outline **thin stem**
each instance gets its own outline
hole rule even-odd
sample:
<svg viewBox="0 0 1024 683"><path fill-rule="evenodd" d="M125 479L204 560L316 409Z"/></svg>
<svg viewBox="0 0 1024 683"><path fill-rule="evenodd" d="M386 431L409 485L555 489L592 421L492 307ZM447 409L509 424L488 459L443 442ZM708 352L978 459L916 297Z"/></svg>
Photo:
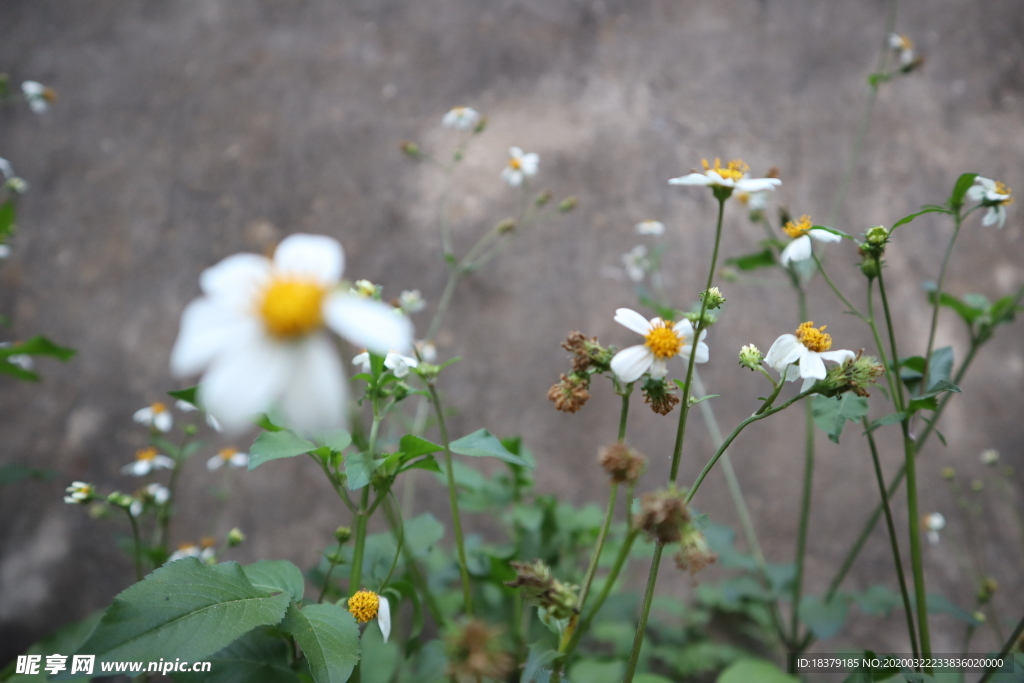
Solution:
<svg viewBox="0 0 1024 683"><path fill-rule="evenodd" d="M880 335L875 318L873 300L873 288L874 280L869 278L867 292L867 296L868 324L872 332L878 354L884 368L891 399L895 405L897 389L895 383L899 381L898 374L898 368L891 366Z"/></svg>
<svg viewBox="0 0 1024 683"><path fill-rule="evenodd" d="M591 587L596 572L600 557L614 513L618 488L618 483L612 482L605 516L588 569L585 576L578 600L578 609L581 613Z"/></svg>
<svg viewBox="0 0 1024 683"><path fill-rule="evenodd" d="M958 209L955 219L955 227L946 249L942 263L934 294L934 300L931 323L928 338L927 350L925 355L924 366L922 373L921 392L926 392L930 387L929 375L930 365L936 333L944 281L948 264L962 223L962 219Z"/></svg>
<svg viewBox="0 0 1024 683"><path fill-rule="evenodd" d="M799 635L799 610L802 593L803 577L813 484L813 475L815 455L815 428L811 404L807 403L805 413L805 456L800 515L795 561L796 573L793 585L793 593L790 630L790 637L792 642L797 642Z"/></svg>
<svg viewBox="0 0 1024 683"><path fill-rule="evenodd" d="M812 257L816 264L819 271L829 286L836 295L848 309L852 313L862 320L866 322L865 316L858 311L841 292L832 281L823 267L817 255L812 250Z"/></svg>
<svg viewBox="0 0 1024 683"><path fill-rule="evenodd" d="M337 557L340 552L340 545L339 547L339 551L331 555L329 568L325 576L322 588L317 600L317 604L322 603L330 584L330 577L335 567L339 564L337 561Z"/></svg>
<svg viewBox="0 0 1024 683"><path fill-rule="evenodd" d="M129 519L132 529L133 536L134 560L135 573L137 581L141 581L143 577L141 559L141 541L139 532L138 523L127 506L124 509Z"/></svg>
<svg viewBox="0 0 1024 683"><path fill-rule="evenodd" d="M362 488L359 510L356 516L356 528L355 532L352 565L350 572L349 591L350 596L360 589L363 559L368 519L366 512L369 501L369 484Z"/></svg>
<svg viewBox="0 0 1024 683"><path fill-rule="evenodd" d="M622 407L620 413L620 418L618 430L618 435L617 439L619 443L623 443L625 439L629 409L629 401L633 386L631 383L627 389L623 391L621 395L622 399Z"/></svg>
<svg viewBox="0 0 1024 683"><path fill-rule="evenodd" d="M445 466L449 498L460 568L466 614L472 617L473 611L470 581L469 577L459 508L453 468L453 461L450 448L450 443L441 405L434 383L428 383L427 387L436 413L445 456Z"/></svg>
<svg viewBox="0 0 1024 683"><path fill-rule="evenodd" d="M425 342L430 342L434 340L440 328L441 323L451 302L461 272L457 268L449 271L449 277L434 315L424 339Z"/></svg>
<svg viewBox="0 0 1024 683"><path fill-rule="evenodd" d="M600 611L604 603L608 597L620 573L627 561L634 542L639 534L638 530L633 529L629 531L623 542L612 568L605 581L599 594L590 610L584 618L574 634L566 650L566 657L570 656L575 649L583 633L587 631L593 620Z"/></svg>
<svg viewBox="0 0 1024 683"><path fill-rule="evenodd" d="M891 361L894 367L898 366L900 360L890 308L888 302L886 290L884 283L883 269L879 269L878 275L879 293L881 297L888 335L890 343ZM902 382L898 380L895 382L897 391L893 399L896 404L897 410L901 411L905 409L906 404L904 399Z"/></svg>
<svg viewBox="0 0 1024 683"><path fill-rule="evenodd" d="M638 623L626 672L623 679L624 683L631 683L637 667L640 653L645 634L648 618L664 546L659 540L656 544L650 568L640 620Z"/></svg>
<svg viewBox="0 0 1024 683"><path fill-rule="evenodd" d="M1013 650L1021 636L1024 635L1024 616L1018 623L1014 631L1005 643L998 656L998 659L1004 659ZM996 672L999 667L991 667L985 671L983 676L977 683L987 683Z"/></svg>

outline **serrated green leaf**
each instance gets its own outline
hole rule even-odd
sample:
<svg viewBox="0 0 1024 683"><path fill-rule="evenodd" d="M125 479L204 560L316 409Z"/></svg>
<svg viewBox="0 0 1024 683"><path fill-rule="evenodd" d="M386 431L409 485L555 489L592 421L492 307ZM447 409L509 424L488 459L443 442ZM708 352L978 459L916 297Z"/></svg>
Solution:
<svg viewBox="0 0 1024 683"><path fill-rule="evenodd" d="M800 683L800 679L785 673L772 663L764 660L754 659L743 659L731 665L718 676L715 683Z"/></svg>
<svg viewBox="0 0 1024 683"><path fill-rule="evenodd" d="M254 588L274 593L283 592L289 595L293 601L298 602L302 600L305 588L305 582L301 570L293 564L285 560L261 560L241 568Z"/></svg>
<svg viewBox="0 0 1024 683"><path fill-rule="evenodd" d="M375 470L385 462L381 459L374 459L368 451L351 453L345 457L344 466L348 488L353 491L361 489L369 483Z"/></svg>
<svg viewBox="0 0 1024 683"><path fill-rule="evenodd" d="M95 654L97 664L108 661L175 659L202 660L225 647L237 638L256 627L278 624L284 616L290 602L287 594L272 596L267 592L253 587L238 564L230 561L213 567L201 563L197 558L185 558L166 564L116 596L93 633L78 649L78 653Z"/></svg>
<svg viewBox="0 0 1024 683"><path fill-rule="evenodd" d="M984 313L984 308L979 309L974 307L965 301L962 301L947 292L943 292L939 298L940 305L950 308L956 312L968 325L972 324L976 319ZM936 293L933 288L928 294L929 303L934 305L936 300ZM931 285L934 289L934 283L926 283Z"/></svg>
<svg viewBox="0 0 1024 683"><path fill-rule="evenodd" d="M173 398L183 401L199 408L196 395L197 395L198 386L194 386L179 390L168 391L167 394Z"/></svg>
<svg viewBox="0 0 1024 683"><path fill-rule="evenodd" d="M529 646L528 657L523 669L523 673L520 679L520 683L533 683L540 680L539 676L545 668L559 656L558 652L545 645L543 641L539 641ZM543 679L547 681L547 675Z"/></svg>
<svg viewBox="0 0 1024 683"><path fill-rule="evenodd" d="M831 398L819 395L815 396L812 402L812 413L816 425L826 433L831 441L839 444L839 437L847 421L858 421L869 413L867 399L848 392L837 397Z"/></svg>
<svg viewBox="0 0 1024 683"><path fill-rule="evenodd" d="M186 672L174 672L174 683L236 683L240 681L247 683L300 683L302 679L291 670L289 662L289 645L282 636L274 634L270 628L265 627L255 629L244 635L225 648L207 658L211 665L211 671L202 673Z"/></svg>
<svg viewBox="0 0 1024 683"><path fill-rule="evenodd" d="M525 467L533 467L525 460L508 451L497 438L485 429L481 429L450 443L450 450L461 455L475 457L496 457L506 462Z"/></svg>
<svg viewBox="0 0 1024 683"><path fill-rule="evenodd" d="M248 470L251 471L263 463L277 459L293 457L311 452L317 448L316 444L303 438L288 430L262 432L250 447Z"/></svg>
<svg viewBox="0 0 1024 683"><path fill-rule="evenodd" d="M439 445L417 436L413 435L406 435L401 438L399 446L399 450L405 453L406 458L410 460L420 456L441 451L443 450L443 446Z"/></svg>
<svg viewBox="0 0 1024 683"><path fill-rule="evenodd" d="M976 173L964 173L959 176L955 184L952 192L948 200L949 206L956 209L963 205L965 195L972 185L973 185L978 174Z"/></svg>
<svg viewBox="0 0 1024 683"><path fill-rule="evenodd" d="M802 622L807 625L819 640L824 640L832 637L839 633L845 623L848 613L848 605L846 601L836 597L826 603L817 596L804 596L800 604L799 616Z"/></svg>
<svg viewBox="0 0 1024 683"><path fill-rule="evenodd" d="M360 658L359 629L353 616L345 608L331 604L313 604L299 609L292 603L280 628L293 635L305 656L315 683L345 683Z"/></svg>
<svg viewBox="0 0 1024 683"><path fill-rule="evenodd" d="M726 263L734 266L743 271L747 271L765 267L770 267L776 265L776 260L774 252L768 248L761 251L733 258L727 259Z"/></svg>

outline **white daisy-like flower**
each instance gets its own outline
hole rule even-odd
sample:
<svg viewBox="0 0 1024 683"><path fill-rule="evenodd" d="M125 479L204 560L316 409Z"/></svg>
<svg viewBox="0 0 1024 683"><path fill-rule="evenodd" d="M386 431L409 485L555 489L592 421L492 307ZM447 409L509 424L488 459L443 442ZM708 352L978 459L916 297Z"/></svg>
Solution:
<svg viewBox="0 0 1024 683"><path fill-rule="evenodd" d="M368 623L371 619L376 618L385 643L389 639L391 627L391 620L389 600L384 596L369 590L361 589L352 595L347 602L347 608L359 623Z"/></svg>
<svg viewBox="0 0 1024 683"><path fill-rule="evenodd" d="M424 340L418 340L415 344L415 350L419 357L424 361L428 363L434 363L437 359L437 350L434 343Z"/></svg>
<svg viewBox="0 0 1024 683"><path fill-rule="evenodd" d="M355 281L349 291L352 294L364 297L375 297L378 291L378 286L366 279L360 279Z"/></svg>
<svg viewBox="0 0 1024 683"><path fill-rule="evenodd" d="M174 460L165 455L159 454L154 447L141 449L136 452L135 460L121 468L121 474L130 474L136 476L144 476L156 469L172 469L176 466Z"/></svg>
<svg viewBox="0 0 1024 683"><path fill-rule="evenodd" d="M856 356L851 350L831 350L832 342L831 336L823 331L828 327L813 328L813 321L808 321L801 324L793 334L785 334L776 339L764 358L765 362L788 381L794 381L798 376L805 379L800 391L805 391L811 387L815 381L826 377L825 361L841 363Z"/></svg>
<svg viewBox="0 0 1024 683"><path fill-rule="evenodd" d="M65 489L67 494L64 498L64 502L70 504L85 504L92 500L96 495L95 487L91 484L80 481L75 481Z"/></svg>
<svg viewBox="0 0 1024 683"><path fill-rule="evenodd" d="M666 360L677 356L689 360L693 347L694 330L689 320L685 318L673 324L656 317L649 321L636 311L626 308L618 308L614 321L645 337L645 344L632 346L619 351L611 360L611 368L620 381L627 383L634 382L647 372L655 379L663 378L667 373ZM707 363L709 356L708 346L704 342L707 331L703 329L698 340L695 363Z"/></svg>
<svg viewBox="0 0 1024 683"><path fill-rule="evenodd" d="M403 355L393 351L389 351L385 356L384 365L387 369L391 370L396 377L400 379L407 376L410 369L418 367L418 362L415 358ZM372 371L369 353L364 351L352 358L352 364L361 366L362 372L368 373Z"/></svg>
<svg viewBox="0 0 1024 683"><path fill-rule="evenodd" d="M170 498L170 490L166 487L157 483L150 483L144 488L131 504L129 508L130 514L134 517L141 515L147 502L151 502L160 505L165 504Z"/></svg>
<svg viewBox="0 0 1024 683"><path fill-rule="evenodd" d="M977 176L972 187L968 189L967 195L971 200L978 201L988 209L981 223L985 226L997 224L1000 229L1005 225L1006 213L1005 207L1013 203L1012 190L1001 182Z"/></svg>
<svg viewBox="0 0 1024 683"><path fill-rule="evenodd" d="M537 173L539 165L539 156L535 153L524 153L522 149L518 147L511 147L509 151L509 161L507 165L503 170L501 176L509 186L517 187L521 185L526 177L534 176Z"/></svg>
<svg viewBox="0 0 1024 683"><path fill-rule="evenodd" d="M32 111L38 114L44 113L48 109L49 103L56 99L56 91L36 81L26 81L22 83L22 92Z"/></svg>
<svg viewBox="0 0 1024 683"><path fill-rule="evenodd" d="M689 186L706 186L732 189L749 193L764 191L771 191L781 184L781 180L774 178L760 178L756 179L746 178L746 174L749 168L742 160L729 161L726 167L722 168L720 160L716 158L713 167L706 160L702 160L703 172L694 171L687 175L668 180L669 184Z"/></svg>
<svg viewBox="0 0 1024 683"><path fill-rule="evenodd" d="M654 220L645 220L635 225L635 231L641 235L650 235L659 236L663 234L665 230L665 226L662 222Z"/></svg>
<svg viewBox="0 0 1024 683"><path fill-rule="evenodd" d="M926 531L926 535L929 542L934 545L939 543L940 539L940 532L944 529L946 522L944 517L941 513L933 512L922 516L921 521L922 528Z"/></svg>
<svg viewBox="0 0 1024 683"><path fill-rule="evenodd" d="M899 61L901 67L909 66L914 60L914 48L913 43L909 37L895 33L890 33L888 37L888 41L890 48L898 53Z"/></svg>
<svg viewBox="0 0 1024 683"><path fill-rule="evenodd" d="M419 289L413 290L403 290L398 299L399 307L403 313L408 314L416 313L421 311L426 307L426 303L423 298Z"/></svg>
<svg viewBox="0 0 1024 683"><path fill-rule="evenodd" d="M780 255L780 263L785 267L793 262L806 260L811 258L813 252L812 239L826 243L841 241L842 236L820 228L814 228L810 216L804 215L797 221L788 221L782 228L783 232L793 240L783 250Z"/></svg>
<svg viewBox="0 0 1024 683"><path fill-rule="evenodd" d="M346 416L347 389L343 370L327 330L331 330L356 345L382 354L392 349L407 353L412 348L412 323L385 303L339 291L338 286L345 262L341 245L331 237L295 234L280 242L272 260L251 253L232 256L201 273L200 283L204 296L190 303L183 314L181 330L170 359L173 372L181 376L205 371L198 391L203 406L228 430L241 430L253 416L278 404L288 426L303 432L341 425Z"/></svg>
<svg viewBox="0 0 1024 683"><path fill-rule="evenodd" d="M248 467L249 457L248 453L241 452L233 448L228 447L220 450L207 461L207 468L212 471L228 465L238 468Z"/></svg>
<svg viewBox="0 0 1024 683"><path fill-rule="evenodd" d="M166 433L170 431L173 425L173 416L164 403L156 402L135 412L132 419L137 423L143 424L161 432Z"/></svg>
<svg viewBox="0 0 1024 683"><path fill-rule="evenodd" d="M479 123L481 116L477 111L467 106L458 106L453 108L444 115L442 119L442 125L446 127L464 131L473 129Z"/></svg>
<svg viewBox="0 0 1024 683"><path fill-rule="evenodd" d="M195 557L208 564L213 564L215 561L215 540L207 536L197 545L193 543L184 543L179 546L178 550L171 554L166 562L171 562L188 557Z"/></svg>
<svg viewBox="0 0 1024 683"><path fill-rule="evenodd" d="M763 190L755 192L741 192L737 193L736 198L747 207L750 212L763 211L767 206L771 191L767 190Z"/></svg>
<svg viewBox="0 0 1024 683"><path fill-rule="evenodd" d="M993 466L997 464L1000 458L1000 454L998 450L989 448L982 451L979 456L980 461L987 466Z"/></svg>
<svg viewBox="0 0 1024 683"><path fill-rule="evenodd" d="M643 281L652 264L647 255L648 251L646 246L641 244L636 246L628 252L622 255L621 260L624 269L628 278L632 281L638 283Z"/></svg>

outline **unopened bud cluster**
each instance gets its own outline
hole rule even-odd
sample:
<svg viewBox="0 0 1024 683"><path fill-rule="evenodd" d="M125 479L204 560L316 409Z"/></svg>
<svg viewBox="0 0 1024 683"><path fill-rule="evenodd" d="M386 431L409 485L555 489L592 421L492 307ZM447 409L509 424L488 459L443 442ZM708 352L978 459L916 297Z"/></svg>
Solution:
<svg viewBox="0 0 1024 683"><path fill-rule="evenodd" d="M510 562L511 567L516 571L517 577L514 581L505 582L507 586L520 589L520 593L523 600L540 608L550 617L557 620L567 619L577 614L577 587L560 581L553 576L550 569L543 561L538 559L532 563Z"/></svg>
<svg viewBox="0 0 1024 683"><path fill-rule="evenodd" d="M714 310L720 308L721 306L726 300L720 291L718 287L713 287L701 293L700 297L704 304L707 310Z"/></svg>
<svg viewBox="0 0 1024 683"><path fill-rule="evenodd" d="M739 364L744 367L755 370L760 366L763 360L763 355L757 347L751 343L742 347L739 354Z"/></svg>
<svg viewBox="0 0 1024 683"><path fill-rule="evenodd" d="M860 269L865 276L872 279L878 276L882 265L882 259L889 236L889 231L882 225L871 227L865 234L865 241L859 245L859 253L861 257Z"/></svg>
<svg viewBox="0 0 1024 683"><path fill-rule="evenodd" d="M875 383L885 372L883 364L875 357L862 355L862 350L857 356L829 369L825 379L817 383L817 392L827 396L834 396L850 391L859 396L865 397L869 396L868 387Z"/></svg>

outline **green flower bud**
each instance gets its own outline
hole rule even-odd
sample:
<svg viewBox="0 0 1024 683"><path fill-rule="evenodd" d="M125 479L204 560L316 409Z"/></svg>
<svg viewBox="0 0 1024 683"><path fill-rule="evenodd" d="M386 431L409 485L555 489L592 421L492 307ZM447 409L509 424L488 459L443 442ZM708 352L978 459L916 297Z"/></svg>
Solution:
<svg viewBox="0 0 1024 683"><path fill-rule="evenodd" d="M516 228L516 221L510 218L506 218L496 225L495 230L498 234L505 234L513 232Z"/></svg>
<svg viewBox="0 0 1024 683"><path fill-rule="evenodd" d="M242 544L245 540L245 536L239 528L235 527L228 532L227 539L227 543L229 547L236 547Z"/></svg>
<svg viewBox="0 0 1024 683"><path fill-rule="evenodd" d="M417 159L421 158L422 154L417 144L410 141L403 141L400 146L402 152L412 158Z"/></svg>
<svg viewBox="0 0 1024 683"><path fill-rule="evenodd" d="M884 247L888 240L889 232L884 226L879 225L871 228L865 233L865 237L868 244L873 247Z"/></svg>
<svg viewBox="0 0 1024 683"><path fill-rule="evenodd" d="M135 499L130 495L117 491L115 491L108 495L107 502L114 506L126 509L130 508Z"/></svg>
<svg viewBox="0 0 1024 683"><path fill-rule="evenodd" d="M552 198L552 192L545 190L537 195L534 201L536 206L541 207L545 206Z"/></svg>
<svg viewBox="0 0 1024 683"><path fill-rule="evenodd" d="M573 210L577 206L578 202L577 197L573 196L569 196L562 200L559 204L558 208L560 212L565 213Z"/></svg>
<svg viewBox="0 0 1024 683"><path fill-rule="evenodd" d="M339 544L343 544L347 542L352 536L352 532L350 528L345 526L339 526L334 533L335 538Z"/></svg>
<svg viewBox="0 0 1024 683"><path fill-rule="evenodd" d="M707 310L713 310L719 308L726 300L720 291L718 287L713 287L701 293L700 297L702 301L704 301Z"/></svg>
<svg viewBox="0 0 1024 683"><path fill-rule="evenodd" d="M751 343L742 347L739 356L739 364L744 367L754 370L760 366L763 360L763 355L757 347Z"/></svg>

